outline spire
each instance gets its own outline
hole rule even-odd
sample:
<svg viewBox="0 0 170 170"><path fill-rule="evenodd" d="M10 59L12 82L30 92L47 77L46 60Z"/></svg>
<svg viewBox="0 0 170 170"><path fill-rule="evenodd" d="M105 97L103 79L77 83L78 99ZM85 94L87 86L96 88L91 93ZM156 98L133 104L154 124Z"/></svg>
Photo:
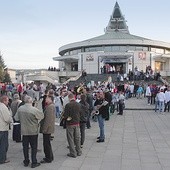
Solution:
<svg viewBox="0 0 170 170"><path fill-rule="evenodd" d="M106 28L106 34L107 32L120 31L125 33L129 33L128 27L126 23L126 21L124 17L121 12L118 2L116 1L113 12L111 16L107 27Z"/></svg>

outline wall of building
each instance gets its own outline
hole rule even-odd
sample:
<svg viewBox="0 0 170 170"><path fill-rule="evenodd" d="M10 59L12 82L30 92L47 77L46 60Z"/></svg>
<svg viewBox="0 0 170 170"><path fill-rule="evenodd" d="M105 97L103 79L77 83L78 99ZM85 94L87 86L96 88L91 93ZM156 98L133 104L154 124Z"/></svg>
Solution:
<svg viewBox="0 0 170 170"><path fill-rule="evenodd" d="M85 53L81 56L84 57L80 60L82 60L83 64L81 62L82 66L82 70L86 70L87 73L89 73L93 74L98 73L98 56L96 52L92 53L92 52L88 53Z"/></svg>
<svg viewBox="0 0 170 170"><path fill-rule="evenodd" d="M10 76L12 82L15 83L17 82L16 77L16 71L11 69L8 69L8 73Z"/></svg>
<svg viewBox="0 0 170 170"><path fill-rule="evenodd" d="M137 67L139 71L140 70L143 70L145 73L146 68L146 64L147 66L151 65L150 58L150 53L148 52L139 51L135 51L134 54L134 68Z"/></svg>

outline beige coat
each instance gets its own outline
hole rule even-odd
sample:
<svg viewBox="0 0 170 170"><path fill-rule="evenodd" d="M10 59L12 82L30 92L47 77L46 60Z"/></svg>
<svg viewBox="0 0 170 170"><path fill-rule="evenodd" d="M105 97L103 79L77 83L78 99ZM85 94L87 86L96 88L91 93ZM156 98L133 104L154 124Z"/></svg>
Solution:
<svg viewBox="0 0 170 170"><path fill-rule="evenodd" d="M0 102L0 131L8 131L9 130L9 126L12 121L12 118L8 109L6 105L5 104Z"/></svg>
<svg viewBox="0 0 170 170"><path fill-rule="evenodd" d="M50 134L54 133L55 127L55 117L56 119L55 112L56 114L55 105L52 103L47 106L46 107L46 108L44 112L44 119L41 121L40 132L44 134Z"/></svg>
<svg viewBox="0 0 170 170"><path fill-rule="evenodd" d="M25 105L19 107L15 116L14 117L16 121L20 121L21 125L21 134L24 135L37 135L39 132L39 124L40 120L44 118L44 116L43 112L42 112L38 109L34 107L33 107L31 103L28 103L24 104Z"/></svg>

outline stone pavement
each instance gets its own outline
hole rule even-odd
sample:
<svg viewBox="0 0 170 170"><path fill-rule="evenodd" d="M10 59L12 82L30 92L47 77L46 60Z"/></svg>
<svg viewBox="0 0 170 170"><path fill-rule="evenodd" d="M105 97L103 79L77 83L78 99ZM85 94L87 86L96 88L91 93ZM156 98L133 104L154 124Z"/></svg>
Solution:
<svg viewBox="0 0 170 170"><path fill-rule="evenodd" d="M62 127L56 125L55 137L52 143L54 154L54 161L49 164L43 164L35 169L40 170L153 170L170 170L170 112L163 115L156 113L152 110L141 110L140 108L146 107L147 108L153 108L153 106L147 106L146 98L142 99L131 98L126 101L126 107L128 108L132 107L140 109L138 110L125 110L123 116L117 115L115 113L111 116L110 120L105 122L105 126L106 138L104 143L96 143L96 138L99 132L98 123L96 122L92 122L92 128L86 130L86 138L84 146L82 150L83 152L82 156L76 158L72 158L65 156L68 152L65 131ZM11 140L11 133L10 136L10 144L8 153L8 157L11 163L0 165L0 170L19 170L28 169L31 167L24 167L22 163L23 159L22 147L21 143L16 143ZM40 133L39 138L39 147L42 151L38 152L37 157L39 161L45 156L42 149L42 136Z"/></svg>

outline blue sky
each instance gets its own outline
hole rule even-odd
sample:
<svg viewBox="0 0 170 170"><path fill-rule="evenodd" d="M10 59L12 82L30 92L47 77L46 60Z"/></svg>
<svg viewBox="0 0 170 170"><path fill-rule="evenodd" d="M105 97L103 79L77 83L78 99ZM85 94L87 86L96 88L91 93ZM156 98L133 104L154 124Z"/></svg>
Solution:
<svg viewBox="0 0 170 170"><path fill-rule="evenodd" d="M63 0L0 0L0 50L3 55L4 60L8 68L19 69L47 68L50 66L57 66L57 62L53 61L52 57L58 56L58 49L62 46L74 42L81 41L104 34L104 29L107 25L115 4L116 0L73 0L69 1ZM118 3L129 27L130 33L136 35L155 40L165 41L170 43L170 26L169 17L170 1L168 0L157 1L153 0L144 0L140 1L132 0L119 0Z"/></svg>

